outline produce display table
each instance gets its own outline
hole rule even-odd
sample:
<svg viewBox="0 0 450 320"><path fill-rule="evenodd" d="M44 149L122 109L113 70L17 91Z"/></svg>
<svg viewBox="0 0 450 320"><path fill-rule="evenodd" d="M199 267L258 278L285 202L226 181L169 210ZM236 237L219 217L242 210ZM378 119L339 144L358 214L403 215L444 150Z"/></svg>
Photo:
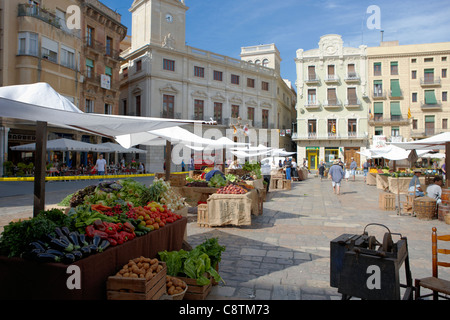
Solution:
<svg viewBox="0 0 450 320"><path fill-rule="evenodd" d="M223 226L227 225L244 226L251 225L251 216L253 199L255 192L249 192L245 194L214 194L209 197L208 202L208 225L211 227Z"/></svg>
<svg viewBox="0 0 450 320"><path fill-rule="evenodd" d="M388 178L390 177L382 174L377 174L376 177L376 184L377 188L383 190L387 190L389 187Z"/></svg>
<svg viewBox="0 0 450 320"><path fill-rule="evenodd" d="M389 191L396 194L399 193L405 194L408 193L409 184L412 178L413 177L389 177L388 180L388 185ZM420 177L419 179L422 189L422 190L426 190L425 181L425 177Z"/></svg>
<svg viewBox="0 0 450 320"><path fill-rule="evenodd" d="M115 247L110 247L102 253L98 253L78 261L72 264L80 268L81 278L81 289L68 290L66 282L73 274L67 272L69 265L57 263L41 263L15 258L0 257L0 299L36 299L43 300L50 299L55 300L59 299L70 300L106 300L106 286L107 278L115 273L131 259L142 256L149 258L156 258L158 253L165 250L172 251L181 249L187 223L186 217L157 230L151 232L144 236L136 238Z"/></svg>
<svg viewBox="0 0 450 320"><path fill-rule="evenodd" d="M366 184L372 186L376 186L377 184L376 178L377 174L376 173L372 173L370 171L367 175L366 180Z"/></svg>
<svg viewBox="0 0 450 320"><path fill-rule="evenodd" d="M264 189L265 187L263 181L264 181L263 178L259 178L261 179L251 180L245 180L245 183L252 186L256 189Z"/></svg>
<svg viewBox="0 0 450 320"><path fill-rule="evenodd" d="M198 202L206 202L209 196L215 193L216 193L219 188L201 187L183 187L181 188L173 188L183 197L184 197L186 202L190 205L194 207L198 205Z"/></svg>

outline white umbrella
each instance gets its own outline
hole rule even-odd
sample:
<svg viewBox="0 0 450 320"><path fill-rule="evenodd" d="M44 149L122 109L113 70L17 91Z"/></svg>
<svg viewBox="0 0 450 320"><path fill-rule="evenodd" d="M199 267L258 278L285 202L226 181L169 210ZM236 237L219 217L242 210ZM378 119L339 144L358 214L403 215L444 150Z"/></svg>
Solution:
<svg viewBox="0 0 450 320"><path fill-rule="evenodd" d="M111 148L104 146L68 139L62 138L64 139L59 139L47 141L47 151L69 151L90 152L107 152L111 151ZM36 143L27 144L10 148L15 151L35 151L36 147Z"/></svg>
<svg viewBox="0 0 450 320"><path fill-rule="evenodd" d="M446 155L441 153L437 153L433 154L427 153L429 154L422 155L421 158L436 159L445 159L446 157Z"/></svg>
<svg viewBox="0 0 450 320"><path fill-rule="evenodd" d="M143 153L141 154L147 153L147 151L136 148L125 148L123 147L119 144L108 142L107 143L103 143L99 145L102 146L109 148L111 150L108 152L121 153Z"/></svg>

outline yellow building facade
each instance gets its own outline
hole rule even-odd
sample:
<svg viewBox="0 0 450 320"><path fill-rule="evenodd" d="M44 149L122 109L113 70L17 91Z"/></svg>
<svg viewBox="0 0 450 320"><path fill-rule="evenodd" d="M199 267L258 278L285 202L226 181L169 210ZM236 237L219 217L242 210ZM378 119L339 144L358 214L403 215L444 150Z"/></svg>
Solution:
<svg viewBox="0 0 450 320"><path fill-rule="evenodd" d="M380 46L367 48L368 64L368 83L370 88L369 121L369 133L372 147L380 141L394 142L421 139L450 130L448 122L450 118L450 103L448 99L448 94L450 90L450 80L448 74L450 67L450 42L408 45L399 45L399 41L381 42Z"/></svg>

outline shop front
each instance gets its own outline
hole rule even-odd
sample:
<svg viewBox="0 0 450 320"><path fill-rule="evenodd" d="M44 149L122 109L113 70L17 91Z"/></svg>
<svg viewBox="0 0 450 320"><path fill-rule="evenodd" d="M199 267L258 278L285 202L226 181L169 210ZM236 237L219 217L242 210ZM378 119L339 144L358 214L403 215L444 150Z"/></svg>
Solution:
<svg viewBox="0 0 450 320"><path fill-rule="evenodd" d="M334 160L338 159L339 157L339 148L337 147L326 147L325 150L325 158L324 160L327 166L331 166Z"/></svg>
<svg viewBox="0 0 450 320"><path fill-rule="evenodd" d="M319 155L320 147L306 147L306 155L308 162L308 168L311 170L316 170L318 169L319 161Z"/></svg>

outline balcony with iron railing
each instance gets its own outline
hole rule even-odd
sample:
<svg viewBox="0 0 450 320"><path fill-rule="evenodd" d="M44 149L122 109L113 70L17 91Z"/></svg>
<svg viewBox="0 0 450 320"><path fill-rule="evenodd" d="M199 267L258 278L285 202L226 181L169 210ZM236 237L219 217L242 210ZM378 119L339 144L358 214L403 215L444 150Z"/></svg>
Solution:
<svg viewBox="0 0 450 320"><path fill-rule="evenodd" d="M363 134L356 132L348 132L344 134L333 133L329 132L322 134L320 134L316 132L309 132L306 134L301 134L297 132L296 132L292 134L292 139L295 140L299 141L314 140L365 140L369 139L367 134Z"/></svg>
<svg viewBox="0 0 450 320"><path fill-rule="evenodd" d="M335 75L328 75L324 78L324 82L330 84L335 83L339 83L340 80L339 76Z"/></svg>
<svg viewBox="0 0 450 320"><path fill-rule="evenodd" d="M349 83L353 83L360 82L360 76L356 73L350 72L350 74L349 72L345 78L345 82Z"/></svg>
<svg viewBox="0 0 450 320"><path fill-rule="evenodd" d="M72 35L79 38L80 36L80 29L70 29L66 26L66 22L61 18L57 16L53 13L46 9L34 4L22 3L18 5L18 17L32 17L40 20L50 25L63 31L68 34Z"/></svg>
<svg viewBox="0 0 450 320"><path fill-rule="evenodd" d="M346 108L357 108L361 107L362 103L361 102L358 98L354 97L356 98L352 98L346 99L344 104Z"/></svg>
<svg viewBox="0 0 450 320"><path fill-rule="evenodd" d="M369 125L372 126L389 126L396 125L400 126L403 125L409 125L411 121L407 118L402 117L404 116L396 116L386 117L380 116L378 117L374 117L373 119L369 119Z"/></svg>
<svg viewBox="0 0 450 320"><path fill-rule="evenodd" d="M386 90L377 90L372 92L372 98L375 100L382 100L387 98Z"/></svg>
<svg viewBox="0 0 450 320"><path fill-rule="evenodd" d="M316 85L320 83L320 79L317 74L309 74L307 78L306 78L304 82L309 85Z"/></svg>
<svg viewBox="0 0 450 320"><path fill-rule="evenodd" d="M440 77L436 77L433 76L429 77L425 77L420 79L420 83L422 87L428 87L441 86L441 79Z"/></svg>
<svg viewBox="0 0 450 320"><path fill-rule="evenodd" d="M332 99L328 100L324 100L323 107L328 109L332 109L334 108L338 109L338 108L342 107L342 102L340 100L336 99Z"/></svg>
<svg viewBox="0 0 450 320"><path fill-rule="evenodd" d="M423 111L428 110L441 110L442 108L442 103L440 100L436 100L431 102L423 101L421 103L421 107Z"/></svg>
<svg viewBox="0 0 450 320"><path fill-rule="evenodd" d="M399 89L400 90L395 90L397 91L393 93L392 89L389 94L389 98L392 100L403 99L404 95L403 94L403 90Z"/></svg>
<svg viewBox="0 0 450 320"><path fill-rule="evenodd" d="M316 109L321 107L323 105L317 100L307 100L309 101L305 101L304 107L307 109Z"/></svg>

